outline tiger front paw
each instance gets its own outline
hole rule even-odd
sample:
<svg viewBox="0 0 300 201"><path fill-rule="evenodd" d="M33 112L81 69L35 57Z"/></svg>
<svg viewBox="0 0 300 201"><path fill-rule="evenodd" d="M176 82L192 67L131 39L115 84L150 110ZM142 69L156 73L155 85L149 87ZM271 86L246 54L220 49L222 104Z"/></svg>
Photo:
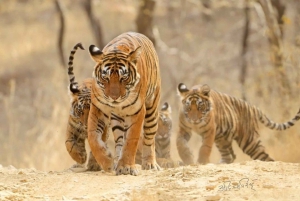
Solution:
<svg viewBox="0 0 300 201"><path fill-rule="evenodd" d="M180 161L174 161L171 159L161 158L157 158L157 162L161 168L173 168L181 166L183 166L183 163Z"/></svg>
<svg viewBox="0 0 300 201"><path fill-rule="evenodd" d="M116 173L116 175L122 175L122 174L126 175L130 174L131 175L136 176L138 175L138 171L135 165L135 164L130 165L126 164L121 160L119 160L117 164L115 169Z"/></svg>
<svg viewBox="0 0 300 201"><path fill-rule="evenodd" d="M93 153L94 159L95 157L95 162L93 162L93 159L89 160L90 166L90 168L97 169L98 169L96 164L99 164L101 169L105 171L106 172L111 172L115 169L113 167L114 163L114 159L112 157L111 153L105 154L101 153ZM89 167L89 164L88 165Z"/></svg>
<svg viewBox="0 0 300 201"><path fill-rule="evenodd" d="M147 161L143 161L142 164L142 169L145 170L161 170L161 167L157 164L156 160L145 160Z"/></svg>
<svg viewBox="0 0 300 201"><path fill-rule="evenodd" d="M101 167L104 171L109 172L113 171L114 162L113 158L108 156L108 157L102 159L101 162Z"/></svg>

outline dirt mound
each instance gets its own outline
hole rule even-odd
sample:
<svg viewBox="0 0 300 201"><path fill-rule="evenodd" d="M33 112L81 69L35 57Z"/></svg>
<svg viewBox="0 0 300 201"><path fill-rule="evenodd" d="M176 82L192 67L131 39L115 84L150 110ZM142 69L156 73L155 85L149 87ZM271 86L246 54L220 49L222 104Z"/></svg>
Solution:
<svg viewBox="0 0 300 201"><path fill-rule="evenodd" d="M300 164L279 162L271 162L249 161L247 162L237 163L226 165L217 165L213 164L178 167L173 169L167 169L160 171L148 171L140 170L139 176L131 176L127 175L115 176L114 173L96 172L74 172L74 170L66 170L58 172L51 171L49 172L40 171L33 169L17 169L12 166L4 167L0 166L0 200L129 200L218 200L297 200L300 196Z"/></svg>

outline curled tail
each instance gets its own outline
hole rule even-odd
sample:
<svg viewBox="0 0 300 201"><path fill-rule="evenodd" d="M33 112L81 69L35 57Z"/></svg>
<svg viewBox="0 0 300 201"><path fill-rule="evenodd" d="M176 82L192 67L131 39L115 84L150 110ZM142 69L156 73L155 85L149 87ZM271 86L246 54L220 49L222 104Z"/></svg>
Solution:
<svg viewBox="0 0 300 201"><path fill-rule="evenodd" d="M79 44L76 44L70 54L69 58L68 69L68 73L70 84L69 88L72 93L78 93L79 91L78 87L78 83L76 82L75 81L75 76L73 72L73 64L74 56L78 47L83 50L84 50L84 49L81 43L77 43Z"/></svg>
<svg viewBox="0 0 300 201"><path fill-rule="evenodd" d="M259 112L258 111L259 121L262 123L267 127L273 130L285 130L293 126L294 126L295 122L299 120L300 120L300 109L293 119L284 123L276 123L270 120L267 116L257 109Z"/></svg>

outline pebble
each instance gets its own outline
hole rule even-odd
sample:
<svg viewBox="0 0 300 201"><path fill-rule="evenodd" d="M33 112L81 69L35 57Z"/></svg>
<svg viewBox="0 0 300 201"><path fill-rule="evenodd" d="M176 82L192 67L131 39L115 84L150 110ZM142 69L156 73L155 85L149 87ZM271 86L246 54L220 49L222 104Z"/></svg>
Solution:
<svg viewBox="0 0 300 201"><path fill-rule="evenodd" d="M212 195L210 196L205 196L205 200L208 201L218 201L222 198L218 195Z"/></svg>
<svg viewBox="0 0 300 201"><path fill-rule="evenodd" d="M264 186L263 184L263 188L269 188L267 189L274 188L274 186L272 185L265 184Z"/></svg>
<svg viewBox="0 0 300 201"><path fill-rule="evenodd" d="M209 190L214 190L216 186L214 185L209 185L205 187L207 191L208 190L211 191Z"/></svg>

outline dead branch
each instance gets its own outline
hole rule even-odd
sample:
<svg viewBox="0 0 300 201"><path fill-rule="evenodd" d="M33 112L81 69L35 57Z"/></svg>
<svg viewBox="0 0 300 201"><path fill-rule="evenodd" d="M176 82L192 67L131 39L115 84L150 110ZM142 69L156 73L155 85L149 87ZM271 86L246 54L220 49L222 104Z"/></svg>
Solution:
<svg viewBox="0 0 300 201"><path fill-rule="evenodd" d="M246 99L245 86L245 82L247 74L247 66L246 53L248 49L248 45L249 27L250 20L249 13L249 4L248 0L245 0L245 6L244 10L245 16L245 24L243 36L242 43L242 53L241 51L242 62L240 78L240 80L242 87L242 97L245 101Z"/></svg>
<svg viewBox="0 0 300 201"><path fill-rule="evenodd" d="M97 46L102 49L104 46L104 42L103 37L102 30L99 19L96 18L93 12L92 7L92 0L86 0L84 1L83 1L82 5L90 23L90 25L92 29L94 36L96 40Z"/></svg>
<svg viewBox="0 0 300 201"><path fill-rule="evenodd" d="M63 49L63 43L65 28L65 23L63 11L61 7L60 2L59 0L56 0L54 1L56 10L59 16L60 28L59 27L58 40L57 45L59 54L60 62L62 67L66 66L65 65L65 59Z"/></svg>

